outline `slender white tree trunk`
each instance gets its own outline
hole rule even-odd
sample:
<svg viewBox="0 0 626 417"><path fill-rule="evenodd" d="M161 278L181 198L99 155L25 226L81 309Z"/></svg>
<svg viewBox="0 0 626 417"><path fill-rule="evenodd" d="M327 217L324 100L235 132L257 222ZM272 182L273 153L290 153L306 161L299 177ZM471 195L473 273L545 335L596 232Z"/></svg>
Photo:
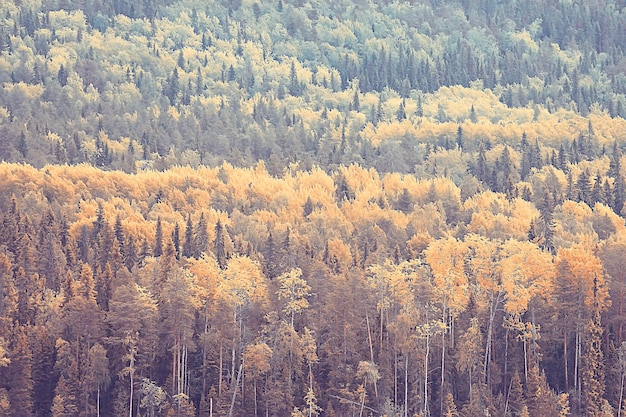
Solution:
<svg viewBox="0 0 626 417"><path fill-rule="evenodd" d="M617 417L621 417L622 406L624 387L624 383L625 375L622 371L620 387L620 394L619 401L618 412Z"/></svg>
<svg viewBox="0 0 626 417"><path fill-rule="evenodd" d="M426 348L425 352L424 371L424 390L423 409L423 413L426 414L428 409L428 394L429 396L428 389L428 378L429 366L428 368L429 356L430 345L429 334L426 337Z"/></svg>
<svg viewBox="0 0 626 417"><path fill-rule="evenodd" d="M404 417L408 417L408 370L409 360L408 353L405 357L405 380L404 405Z"/></svg>

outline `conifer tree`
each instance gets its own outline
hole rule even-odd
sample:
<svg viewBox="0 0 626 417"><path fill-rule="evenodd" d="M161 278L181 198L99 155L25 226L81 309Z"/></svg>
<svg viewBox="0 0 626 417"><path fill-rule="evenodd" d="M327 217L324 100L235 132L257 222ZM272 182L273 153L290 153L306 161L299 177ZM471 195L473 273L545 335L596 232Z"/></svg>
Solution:
<svg viewBox="0 0 626 417"><path fill-rule="evenodd" d="M198 259L208 250L209 242L207 224L204 216L204 212L202 212L196 226L194 234L194 248L195 252L193 256Z"/></svg>
<svg viewBox="0 0 626 417"><path fill-rule="evenodd" d="M555 394L552 391L547 383L545 373L540 370L538 364L533 364L529 369L526 387L526 403L531 417L541 417L549 415L558 415L558 405ZM523 408L519 415L523 414Z"/></svg>
<svg viewBox="0 0 626 417"><path fill-rule="evenodd" d="M138 258L137 249L135 245L135 238L131 235L127 238L127 243L124 252L124 264L128 270L128 271L132 271L133 267L137 264Z"/></svg>
<svg viewBox="0 0 626 417"><path fill-rule="evenodd" d="M402 212L406 214L410 213L413 209L413 203L414 205L413 199L409 192L407 188L404 188L398 200L397 205L397 209Z"/></svg>
<svg viewBox="0 0 626 417"><path fill-rule="evenodd" d="M213 250L217 261L220 268L224 269L226 265L226 259L225 242L224 229L222 225L221 220L218 220L215 227L215 236L213 244Z"/></svg>
<svg viewBox="0 0 626 417"><path fill-rule="evenodd" d="M578 178L576 184L576 188L578 191L578 200L586 203L591 206L591 180L589 171L586 169L581 172Z"/></svg>
<svg viewBox="0 0 626 417"><path fill-rule="evenodd" d="M604 370L603 353L601 349L602 337L602 329L600 321L600 314L598 310L587 323L586 330L583 356L582 381L582 403L586 414L588 417L601 415L603 400L605 391Z"/></svg>
<svg viewBox="0 0 626 417"><path fill-rule="evenodd" d="M405 99L403 99L400 104L397 110L396 114L396 118L398 121L402 121L406 119L407 117L406 111L405 108L406 104L405 103Z"/></svg>
<svg viewBox="0 0 626 417"><path fill-rule="evenodd" d="M183 244L183 252L182 250L183 257L187 258L195 256L196 252L195 248L194 229L190 214L188 214L187 219L185 230L185 238Z"/></svg>
<svg viewBox="0 0 626 417"><path fill-rule="evenodd" d="M153 253L155 257L159 257L162 255L163 251L163 235L161 219L159 216L157 219L155 237L155 244L154 246Z"/></svg>
<svg viewBox="0 0 626 417"><path fill-rule="evenodd" d="M278 274L279 265L278 256L278 248L274 241L273 234L270 230L266 243L264 253L266 276L270 279L275 278Z"/></svg>
<svg viewBox="0 0 626 417"><path fill-rule="evenodd" d="M456 405L454 401L454 398L452 393L448 392L445 396L444 398L443 409L443 416L446 417L458 417L459 415Z"/></svg>
<svg viewBox="0 0 626 417"><path fill-rule="evenodd" d="M30 417L34 415L32 368L33 361L31 349L29 345L26 330L23 326L18 326L14 335L9 355L10 363L8 369L8 381L10 381L10 402L11 416L20 417Z"/></svg>
<svg viewBox="0 0 626 417"><path fill-rule="evenodd" d="M474 174L479 181L486 182L488 181L489 171L486 160L485 149L482 143L479 146L479 150Z"/></svg>
<svg viewBox="0 0 626 417"><path fill-rule="evenodd" d="M180 253L181 255L180 246L180 228L178 223L176 223L174 229L172 233L172 241L171 239L175 252L175 258L180 261Z"/></svg>
<svg viewBox="0 0 626 417"><path fill-rule="evenodd" d="M621 215L624 205L626 201L626 183L622 175L617 175L614 185L613 190L613 204L612 208L616 213Z"/></svg>
<svg viewBox="0 0 626 417"><path fill-rule="evenodd" d="M54 366L56 352L54 335L49 334L49 329L45 326L38 325L31 329L30 342L33 360L32 365L33 395L33 402L35 415L43 415L42 410L50 410L54 395L54 388L56 381Z"/></svg>
<svg viewBox="0 0 626 417"><path fill-rule="evenodd" d="M126 244L126 240L124 231L121 220L121 219L120 215L116 216L116 220L114 226L114 233L120 248L124 248ZM123 250L122 253L123 255Z"/></svg>
<svg viewBox="0 0 626 417"><path fill-rule="evenodd" d="M510 387L508 395L508 404L511 411L513 417L520 417L522 410L522 408L526 407L523 390L520 377L518 372L515 372L512 378L510 383Z"/></svg>
<svg viewBox="0 0 626 417"><path fill-rule="evenodd" d="M303 209L303 217L308 217L313 211L313 203L310 196L307 196L307 198L304 204Z"/></svg>

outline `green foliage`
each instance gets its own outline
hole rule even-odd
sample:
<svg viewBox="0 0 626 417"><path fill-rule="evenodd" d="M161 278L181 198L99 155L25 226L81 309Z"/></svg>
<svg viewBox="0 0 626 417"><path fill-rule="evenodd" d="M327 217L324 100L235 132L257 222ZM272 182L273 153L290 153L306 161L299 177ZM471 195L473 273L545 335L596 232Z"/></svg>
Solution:
<svg viewBox="0 0 626 417"><path fill-rule="evenodd" d="M455 143L470 153L481 133L460 124L467 121L477 127L483 123L556 122L563 119L558 112L624 117L626 81L618 63L624 53L620 30L626 23L614 0L605 7L594 4L580 10L568 2L529 7L514 1L496 5L469 6L448 1L411 8L397 2L334 6L307 2L262 7L257 3L150 1L131 3L112 1L89 3L69 1L39 5L2 4L0 13L7 18L0 27L1 47L8 52L0 60L5 76L0 93L4 136L13 138L0 147L2 159L36 164L89 162L108 169L136 170L131 143L141 144L142 166L164 167L188 163L189 151L203 164L215 165L223 160L248 165L260 159L269 160L279 146L284 154L280 169L297 160L307 160L332 169L337 129L346 130L354 140L346 149L351 155L372 138L378 151L368 155L362 162L386 171L395 169L384 162L382 145L376 138L390 139L386 133L368 129L368 121L378 130L382 121L428 121L447 125L441 133L418 138L425 143ZM592 129L582 124L576 133L568 129L567 138L579 140L571 156L575 162L598 155L600 141L620 139L606 135L604 127L594 123ZM531 136L529 153L523 150L522 179L538 162ZM446 102L440 95L463 86L462 104ZM406 172L415 169L407 154L396 151L394 157L406 160ZM333 114L333 126L327 124L319 112L322 107ZM510 116L492 110L500 105L499 99ZM505 15L511 25L496 24ZM474 92L484 90L489 97L477 97ZM496 187L506 187L506 178ZM604 21L601 32L595 25ZM102 131L107 140L98 140ZM508 139L495 135L497 141Z"/></svg>

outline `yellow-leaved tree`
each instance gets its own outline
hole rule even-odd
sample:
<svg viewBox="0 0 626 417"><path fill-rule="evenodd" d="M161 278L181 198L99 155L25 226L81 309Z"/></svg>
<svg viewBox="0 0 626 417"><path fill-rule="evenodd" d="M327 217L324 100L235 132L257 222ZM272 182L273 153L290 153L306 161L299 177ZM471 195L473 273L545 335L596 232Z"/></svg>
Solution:
<svg viewBox="0 0 626 417"><path fill-rule="evenodd" d="M425 251L426 261L430 267L433 278L434 293L439 301L441 310L441 321L443 325L441 355L441 387L445 384L446 335L448 332L452 343L454 340L454 326L455 320L466 308L470 299L470 295L468 278L465 272L465 260L468 249L467 243L453 237L448 237L433 241ZM443 395L442 402L443 408Z"/></svg>
<svg viewBox="0 0 626 417"><path fill-rule="evenodd" d="M470 284L478 312L482 316L487 315L487 330L483 360L483 376L489 381L489 367L492 355L492 348L493 330L497 312L501 310L500 306L504 299L504 292L502 286L502 278L500 261L501 255L502 241L495 239L490 239L480 235L470 234L465 239L468 248L466 261L467 271L471 278ZM466 340L477 340L470 338L466 335ZM472 345L472 349L477 348Z"/></svg>
<svg viewBox="0 0 626 417"><path fill-rule="evenodd" d="M506 314L505 325L509 330L513 329L518 331L524 345L524 352L525 376L527 376L529 368L528 359L528 351L529 343L532 350L534 360L538 361L536 349L536 344L539 337L539 325L533 321L526 323L522 323L522 316L529 308L534 297L549 298L554 289L555 269L551 253L542 250L531 242L526 241L508 240L502 244L502 258L501 262L502 276L502 285L505 295L504 309Z"/></svg>
<svg viewBox="0 0 626 417"><path fill-rule="evenodd" d="M271 360L273 353L272 349L264 342L259 342L247 346L243 354L244 360L244 369L251 379L252 377L254 393L254 413L255 417L258 416L258 390L257 386L259 378L264 377L271 368Z"/></svg>
<svg viewBox="0 0 626 417"><path fill-rule="evenodd" d="M260 265L249 257L236 255L229 259L224 270L220 272L217 288L217 297L232 310L232 333L231 358L230 381L235 383L231 386L233 394L231 405L231 414L233 407L241 376L243 365L242 359L244 348L244 342L242 336L245 330L246 320L251 314L254 308L262 308L267 302L267 287L266 280L261 271ZM222 361L220 361L220 387L222 375ZM237 362L240 363L237 371Z"/></svg>
<svg viewBox="0 0 626 417"><path fill-rule="evenodd" d="M309 303L307 299L311 294L311 288L302 276L302 270L299 268L294 268L278 277L277 279L280 283L280 287L277 292L278 298L286 301L282 311L290 317L290 323L293 328L294 324L294 320L295 314L300 314L309 307Z"/></svg>
<svg viewBox="0 0 626 417"><path fill-rule="evenodd" d="M199 259L189 258L187 268L191 274L192 284L190 288L199 306L198 311L199 317L202 323L202 332L199 336L200 347L202 352L202 394L207 395L207 372L209 360L209 351L214 338L220 336L215 334L220 332L211 329L211 320L215 317L218 304L215 302L220 269L216 260L212 257L203 252Z"/></svg>
<svg viewBox="0 0 626 417"><path fill-rule="evenodd" d="M573 381L573 386L576 396L580 399L583 391L582 382L582 370L583 348L589 322L594 320L596 315L606 310L611 304L606 277L599 258L587 247L580 244L575 244L570 247L559 249L556 260L556 285L553 298L563 331L564 369L565 389L573 388L569 383ZM572 381L570 381L570 364L566 363L568 355L568 336L573 330L575 339L573 373Z"/></svg>

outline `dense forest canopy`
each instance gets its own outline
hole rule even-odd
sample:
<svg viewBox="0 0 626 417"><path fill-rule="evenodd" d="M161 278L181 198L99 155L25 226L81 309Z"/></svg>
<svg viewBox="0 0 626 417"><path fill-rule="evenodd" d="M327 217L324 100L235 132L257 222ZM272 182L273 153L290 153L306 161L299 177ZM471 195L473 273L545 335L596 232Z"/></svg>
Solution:
<svg viewBox="0 0 626 417"><path fill-rule="evenodd" d="M596 152L623 137L624 125L615 121L626 116L626 66L624 34L626 18L620 2L451 2L315 2L83 1L59 1L6 3L0 6L0 116L3 138L0 156L5 160L35 164L87 162L100 167L135 171L137 159L159 169L175 165L218 165L224 160L243 167L264 159L274 175L295 161L330 168L355 162L381 171L414 172L424 153L420 146L454 148L458 126L463 127L465 151L478 151L479 142L519 144L524 131L532 142L537 138L554 149L584 133L588 119L594 120Z"/></svg>
<svg viewBox="0 0 626 417"><path fill-rule="evenodd" d="M625 412L626 318L624 147L626 143L626 6L623 1L361 1L22 0L0 4L0 417L141 416L388 416L620 416Z"/></svg>

